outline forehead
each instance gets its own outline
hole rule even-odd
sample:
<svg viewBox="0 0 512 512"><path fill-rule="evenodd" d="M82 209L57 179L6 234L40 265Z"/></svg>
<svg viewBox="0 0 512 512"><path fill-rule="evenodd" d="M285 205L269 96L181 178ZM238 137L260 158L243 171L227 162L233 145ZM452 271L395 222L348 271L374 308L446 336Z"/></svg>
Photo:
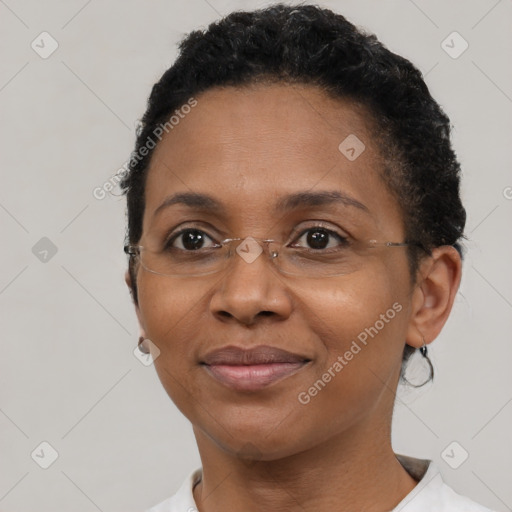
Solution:
<svg viewBox="0 0 512 512"><path fill-rule="evenodd" d="M209 90L197 97L197 105L188 113L164 136L155 149L147 177L145 222L150 217L166 197L177 192L199 192L214 195L236 214L243 214L242 210L264 208L269 211L282 196L304 190L337 190L363 202L370 201L369 209L377 223L384 210L396 210L397 206L379 177L382 161L370 129L371 117L365 108L353 102L331 98L315 86L278 84L238 88L230 87Z"/></svg>
<svg viewBox="0 0 512 512"><path fill-rule="evenodd" d="M336 162L340 160L339 144L347 137L356 135L367 147L364 161L368 163L377 157L368 128L371 120L368 110L352 101L330 98L316 86L283 84L252 85L241 88L227 87L208 90L197 98L197 106L164 136L164 143L159 145L153 155L157 158L168 150L173 152L175 158L181 161L186 160L191 163L204 164L206 157L205 150L213 152L217 158L235 159L266 157L269 151L275 151L270 155L274 160L309 159ZM191 153L191 147L201 150Z"/></svg>

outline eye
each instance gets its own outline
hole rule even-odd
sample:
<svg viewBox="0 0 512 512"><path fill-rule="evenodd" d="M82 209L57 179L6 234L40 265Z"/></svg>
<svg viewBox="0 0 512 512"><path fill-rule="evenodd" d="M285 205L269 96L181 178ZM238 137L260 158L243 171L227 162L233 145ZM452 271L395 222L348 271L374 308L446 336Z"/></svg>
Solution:
<svg viewBox="0 0 512 512"><path fill-rule="evenodd" d="M312 227L303 231L296 240L304 240L302 245L307 244L311 250L316 250L332 249L336 248L340 249L349 246L349 242L347 238L331 230L321 227ZM296 241L291 247L298 247Z"/></svg>
<svg viewBox="0 0 512 512"><path fill-rule="evenodd" d="M201 249L217 247L219 245L214 242L212 238L203 231L198 229L187 228L180 231L169 238L165 244L164 250L178 249L184 251L193 251ZM209 241L213 242L213 245L204 247Z"/></svg>

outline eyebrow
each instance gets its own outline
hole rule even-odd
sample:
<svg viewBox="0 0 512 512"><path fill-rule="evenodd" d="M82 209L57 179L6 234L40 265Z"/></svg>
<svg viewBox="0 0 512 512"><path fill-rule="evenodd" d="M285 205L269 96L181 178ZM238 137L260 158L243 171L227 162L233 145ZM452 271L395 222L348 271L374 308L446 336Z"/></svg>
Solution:
<svg viewBox="0 0 512 512"><path fill-rule="evenodd" d="M191 208L219 213L224 213L225 209L221 203L213 197L206 194L189 192L187 193L178 193L168 197L157 207L153 215L154 217L165 208L177 204L182 204Z"/></svg>
<svg viewBox="0 0 512 512"><path fill-rule="evenodd" d="M340 203L346 206L352 206L369 213L369 209L364 204L345 193L337 191L319 191L317 192L306 191L302 192L298 192L281 198L277 203L276 210L280 212L284 212L296 209L300 207L311 207L324 206L336 203Z"/></svg>
<svg viewBox="0 0 512 512"><path fill-rule="evenodd" d="M301 208L325 206L338 203L347 206L355 207L369 214L369 210L364 204L352 197L344 193L337 191L318 191L316 192L306 191L291 194L279 199L276 204L275 211L282 213ZM221 214L225 214L226 210L222 203L213 197L202 193L187 192L185 193L178 193L168 197L158 206L153 215L155 216L164 209L172 205L181 204L193 209L206 211Z"/></svg>

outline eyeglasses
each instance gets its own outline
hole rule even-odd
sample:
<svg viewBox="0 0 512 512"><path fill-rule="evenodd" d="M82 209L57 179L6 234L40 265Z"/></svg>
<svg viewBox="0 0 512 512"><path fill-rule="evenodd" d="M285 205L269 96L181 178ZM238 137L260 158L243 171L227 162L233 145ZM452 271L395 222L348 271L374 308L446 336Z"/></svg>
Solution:
<svg viewBox="0 0 512 512"><path fill-rule="evenodd" d="M422 246L416 242L379 242L375 240L363 241L350 241L337 235L343 242L335 247L315 249L294 245L285 244L275 240L249 237L245 238L227 238L219 242L213 242L210 246L195 248L188 250L170 246L159 249L152 249L139 245L126 245L123 250L131 257L137 258L144 269L155 274L174 277L203 276L220 272L227 268L231 258L235 253L248 264L253 263L264 251L278 272L288 275L311 278L321 278L349 274L360 269L368 258L377 253L378 249L404 247L413 245ZM321 241L321 237L307 241L315 243ZM317 233L329 233L324 230L313 230ZM199 242L203 243L204 237L198 236Z"/></svg>

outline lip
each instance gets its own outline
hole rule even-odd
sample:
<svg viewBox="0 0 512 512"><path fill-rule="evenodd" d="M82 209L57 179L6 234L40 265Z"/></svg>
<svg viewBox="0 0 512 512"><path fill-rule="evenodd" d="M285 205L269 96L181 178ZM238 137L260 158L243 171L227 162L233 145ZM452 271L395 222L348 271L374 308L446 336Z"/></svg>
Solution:
<svg viewBox="0 0 512 512"><path fill-rule="evenodd" d="M296 373L311 361L307 357L270 346L260 346L249 349L244 349L234 346L229 346L211 352L206 355L201 363L208 373L220 383L239 391L256 391L267 387Z"/></svg>

